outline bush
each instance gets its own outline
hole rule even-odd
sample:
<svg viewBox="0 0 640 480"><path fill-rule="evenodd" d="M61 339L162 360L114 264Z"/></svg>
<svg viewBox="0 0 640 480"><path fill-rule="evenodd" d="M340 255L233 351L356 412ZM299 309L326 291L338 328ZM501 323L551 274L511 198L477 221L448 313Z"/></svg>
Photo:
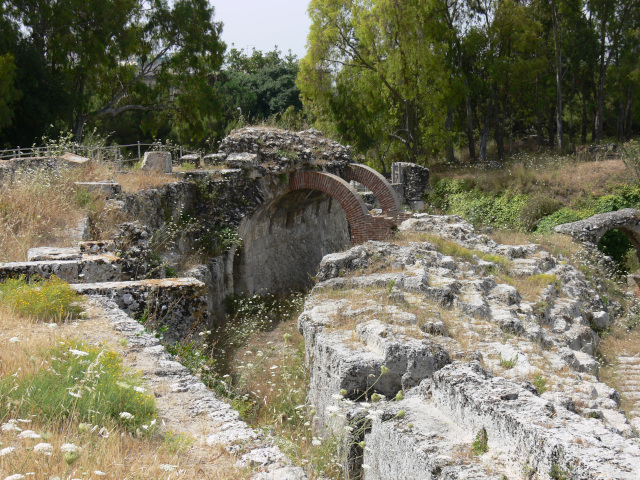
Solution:
<svg viewBox="0 0 640 480"><path fill-rule="evenodd" d="M459 214L475 225L481 224L485 225L489 225L501 228L520 229L520 213L527 203L528 196L520 194L514 194L509 191L497 196L475 190L470 192L454 194L449 197L449 204L448 213L453 214Z"/></svg>
<svg viewBox="0 0 640 480"><path fill-rule="evenodd" d="M8 279L4 284L0 284L0 303L9 307L21 314L41 320L61 320L76 317L82 310L78 303L79 295L65 282L53 275L49 280L35 279L27 280L23 277L15 279Z"/></svg>
<svg viewBox="0 0 640 480"><path fill-rule="evenodd" d="M42 363L45 367L25 377L9 376L0 381L0 397L5 399L0 406L0 418L5 418L9 415L24 417L35 415L41 421L76 421L100 425L107 425L114 422L134 431L146 424L147 428L156 415L154 397L140 388L141 380L136 376L128 374L123 370L120 357L112 351L91 347L79 342L59 346L47 352Z"/></svg>
<svg viewBox="0 0 640 480"><path fill-rule="evenodd" d="M519 222L524 230L528 232L534 231L541 219L552 214L561 208L562 204L559 201L542 194L537 194L530 197L520 212Z"/></svg>
<svg viewBox="0 0 640 480"><path fill-rule="evenodd" d="M577 210L565 207L542 219L540 221L536 230L536 233L542 234L547 233L553 233L553 227L561 224L573 222L587 218L591 216L595 213L593 210L587 209Z"/></svg>

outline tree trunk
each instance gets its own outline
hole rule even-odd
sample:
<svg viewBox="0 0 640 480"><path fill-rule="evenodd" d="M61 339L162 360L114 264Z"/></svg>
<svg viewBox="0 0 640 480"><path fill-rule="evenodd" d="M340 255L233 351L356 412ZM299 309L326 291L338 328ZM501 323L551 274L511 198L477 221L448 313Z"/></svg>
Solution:
<svg viewBox="0 0 640 480"><path fill-rule="evenodd" d="M497 86L495 83L492 87L494 108L494 113L493 117L494 121L494 135L496 143L498 156L502 160L504 157L504 136L503 125L501 120L500 109L500 105L497 98L498 97L497 90Z"/></svg>
<svg viewBox="0 0 640 480"><path fill-rule="evenodd" d="M549 109L549 114L547 126L549 138L549 147L554 148L554 124L556 121L556 115L555 111L556 107L552 102Z"/></svg>
<svg viewBox="0 0 640 480"><path fill-rule="evenodd" d="M556 100L556 120L557 146L559 150L564 150L563 127L562 123L563 107L562 84L562 56L559 27L557 16L557 10L555 0L552 0L552 9L553 31L555 52L556 88L557 99Z"/></svg>
<svg viewBox="0 0 640 480"><path fill-rule="evenodd" d="M446 161L450 164L455 162L454 152L453 137L453 109L451 105L449 105L447 111L447 116L445 120L445 127L448 133L449 137L447 141L446 148Z"/></svg>
<svg viewBox="0 0 640 480"><path fill-rule="evenodd" d="M604 91L604 86L606 67L605 57L606 53L605 47L606 39L606 29L603 25L602 28L600 43L600 54L599 75L597 88L596 105L596 112L594 126L594 142L598 144L600 143L603 137Z"/></svg>
<svg viewBox="0 0 640 480"><path fill-rule="evenodd" d="M632 134L633 119L634 99L633 90L630 84L628 89L627 96L627 107L625 121L625 128L624 130L625 134L625 138L627 139L631 138Z"/></svg>
<svg viewBox="0 0 640 480"><path fill-rule="evenodd" d="M86 120L84 116L79 114L76 119L73 131L74 135L74 138L77 143L81 143L82 139L83 130L85 125Z"/></svg>
<svg viewBox="0 0 640 480"><path fill-rule="evenodd" d="M584 144L587 142L587 127L588 123L587 108L587 104L586 97L583 93L582 100L582 114L581 137L581 143Z"/></svg>
<svg viewBox="0 0 640 480"><path fill-rule="evenodd" d="M543 128L542 123L543 123L541 110L538 99L539 99L539 80L536 76L535 90L536 106L536 125L537 143L538 151L540 151L542 147L544 140Z"/></svg>
<svg viewBox="0 0 640 480"><path fill-rule="evenodd" d="M465 90L465 103L467 122L467 129L468 145L470 158L472 162L476 162L477 158L475 148L473 117L468 80L466 76L467 75L463 75Z"/></svg>

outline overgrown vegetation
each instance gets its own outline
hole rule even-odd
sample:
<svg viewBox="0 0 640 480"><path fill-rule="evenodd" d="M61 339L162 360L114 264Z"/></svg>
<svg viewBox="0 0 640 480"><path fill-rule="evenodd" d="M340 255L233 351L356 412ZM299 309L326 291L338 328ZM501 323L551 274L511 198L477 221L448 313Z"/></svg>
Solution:
<svg viewBox="0 0 640 480"><path fill-rule="evenodd" d="M0 283L0 303L22 315L29 316L39 320L46 320L61 321L78 316L82 310L79 304L79 296L67 283L54 276L46 280L33 278L27 281L24 277L13 279L7 279L4 283Z"/></svg>
<svg viewBox="0 0 640 480"><path fill-rule="evenodd" d="M144 389L140 378L123 370L121 359L112 351L94 347L71 340L42 353L40 361L44 367L25 375L8 376L0 381L0 394L5 401L0 406L0 417L4 419L36 417L42 422L63 425L72 422L88 423L111 429L114 424L133 432L137 431L148 432L156 417L155 400Z"/></svg>

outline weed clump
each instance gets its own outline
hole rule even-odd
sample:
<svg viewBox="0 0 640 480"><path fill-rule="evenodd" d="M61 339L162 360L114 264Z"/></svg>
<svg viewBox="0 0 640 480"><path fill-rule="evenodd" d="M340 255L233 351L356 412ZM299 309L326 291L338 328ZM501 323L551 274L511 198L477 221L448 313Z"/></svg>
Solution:
<svg viewBox="0 0 640 480"><path fill-rule="evenodd" d="M81 313L82 309L78 302L79 296L67 283L54 276L47 280L37 279L28 280L23 276L16 279L7 279L4 284L0 284L0 303L14 310L20 314L40 320L61 320L76 317Z"/></svg>
<svg viewBox="0 0 640 480"><path fill-rule="evenodd" d="M156 416L155 400L141 385L141 379L125 371L122 366L121 359L115 352L89 346L79 342L74 342L53 348L43 354L42 363L45 367L27 375L6 377L0 381L0 395L4 400L0 406L0 418L36 416L39 420L57 423L74 422L85 422L98 425L107 425L117 424L134 433L139 428L148 430Z"/></svg>
<svg viewBox="0 0 640 480"><path fill-rule="evenodd" d="M488 442L488 436L485 428L483 427L478 432L472 445L472 450L474 455L481 455L489 451Z"/></svg>

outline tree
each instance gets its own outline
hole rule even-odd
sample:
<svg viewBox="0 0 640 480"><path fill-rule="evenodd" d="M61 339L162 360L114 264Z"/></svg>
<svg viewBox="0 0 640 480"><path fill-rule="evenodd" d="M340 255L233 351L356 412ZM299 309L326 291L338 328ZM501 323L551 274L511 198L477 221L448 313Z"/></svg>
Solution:
<svg viewBox="0 0 640 480"><path fill-rule="evenodd" d="M441 7L437 0L426 1L412 0L403 1L389 0L368 1L362 0L312 0L309 7L312 24L308 40L309 48L306 56L302 59L298 80L307 112L321 124L334 125L345 141L356 141L364 147L393 152L415 162L424 155L439 150L446 142L448 134L441 112L446 109L445 100L448 90L449 71L444 55L446 47L444 40L445 26L437 10ZM348 111L342 108L349 103L349 96L357 99ZM363 131L360 126L363 122L370 126ZM387 146L380 149L380 140Z"/></svg>
<svg viewBox="0 0 640 480"><path fill-rule="evenodd" d="M299 112L302 108L299 90L295 83L298 72L298 58L290 53L283 58L277 48L272 51L264 53L254 49L251 55L246 55L239 50L232 48L225 57L225 65L216 80L216 87L223 104L223 108L228 130L236 125L241 114L243 120L251 122L258 122L274 116L282 115L284 111L290 108Z"/></svg>
<svg viewBox="0 0 640 480"><path fill-rule="evenodd" d="M48 72L68 94L70 105L66 119L70 129L80 138L87 122L105 116L117 116L129 111L157 111L171 118L191 141L198 141L208 134L206 126L216 108L216 98L210 84L210 76L221 64L224 45L219 39L221 24L213 21L213 8L204 0L177 0L170 5L166 0L66 0L62 2L51 0L7 0L9 16L26 34L22 42L31 46Z"/></svg>

